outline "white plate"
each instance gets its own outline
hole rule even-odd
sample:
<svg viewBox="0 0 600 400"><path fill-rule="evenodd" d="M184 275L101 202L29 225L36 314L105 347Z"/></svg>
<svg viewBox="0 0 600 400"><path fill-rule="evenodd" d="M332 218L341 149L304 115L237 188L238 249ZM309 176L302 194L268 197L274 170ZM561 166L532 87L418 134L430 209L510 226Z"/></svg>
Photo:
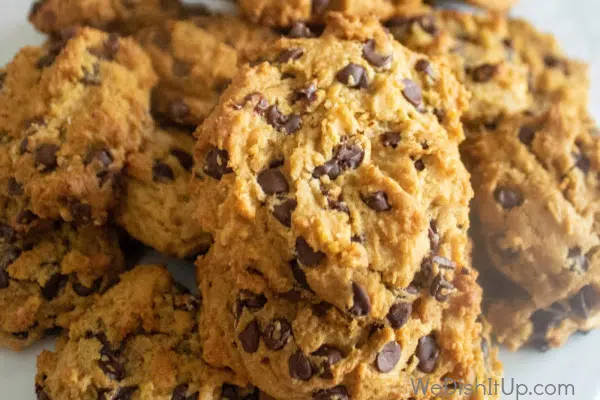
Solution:
<svg viewBox="0 0 600 400"><path fill-rule="evenodd" d="M597 375L600 370L600 331L573 337L564 348L542 354L529 350L516 353L502 352L501 358L505 366L504 386L507 392L513 390L512 394L506 393L502 399L549 399L600 400L600 380ZM600 20L600 1L590 0L522 0L512 14L529 18L541 28L552 32L558 36L567 52L571 55L584 59L592 64L592 78L594 85L591 97L591 112L600 121ZM52 341L47 340L21 353L0 350L0 400L35 400L33 388L36 355L44 348L52 349ZM19 48L25 45L41 43L43 37L35 33L26 20L29 2L22 0L1 0L0 21L0 65L8 62ZM176 262L170 262L171 268L177 278L190 286L194 285L191 266ZM160 262L162 258L154 253L149 253L145 262ZM523 394L526 386L519 386L520 395L516 395L517 385L527 385L527 394ZM562 389L563 395L551 393ZM568 387L558 385L573 385Z"/></svg>

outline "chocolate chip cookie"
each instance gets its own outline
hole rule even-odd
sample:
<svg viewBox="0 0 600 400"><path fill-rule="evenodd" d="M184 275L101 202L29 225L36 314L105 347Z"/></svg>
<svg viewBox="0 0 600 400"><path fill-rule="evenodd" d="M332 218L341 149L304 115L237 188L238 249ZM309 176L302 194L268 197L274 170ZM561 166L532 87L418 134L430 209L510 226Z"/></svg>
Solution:
<svg viewBox="0 0 600 400"><path fill-rule="evenodd" d="M149 26L169 19L179 17L182 13L182 7L179 0L145 0L141 1L119 0L39 0L34 3L29 15L29 20L39 31L51 34L73 26L85 25L104 30L117 31L123 33L131 33L145 26Z"/></svg>
<svg viewBox="0 0 600 400"><path fill-rule="evenodd" d="M15 186L20 188L11 194L24 209L46 219L62 219L80 224L101 224L106 221L110 210L115 206L120 187L120 174L128 154L138 151L144 137L152 131L152 121L149 111L149 93L156 80L150 61L135 42L88 28L71 30L59 40L52 41L41 47L25 47L6 68L0 98L0 132L4 146L8 146Z"/></svg>
<svg viewBox="0 0 600 400"><path fill-rule="evenodd" d="M361 16L374 15L380 18L386 18L401 9L420 4L422 0L348 0L342 1L320 0L293 0L289 1L271 0L238 0L239 5L243 14L252 21L271 26L290 26L297 22L322 22L327 12L336 11L352 16Z"/></svg>
<svg viewBox="0 0 600 400"><path fill-rule="evenodd" d="M267 28L259 27L232 16L223 16L182 21L169 21L164 24L143 30L136 36L151 58L160 78L160 82L153 95L153 108L156 113L177 123L197 127L217 104L221 93L228 85L237 68L239 53L272 41L277 36Z"/></svg>
<svg viewBox="0 0 600 400"><path fill-rule="evenodd" d="M199 329L206 340L205 357L209 362L232 368L275 397L290 399L389 399L391 394L401 398L410 398L410 377L430 377L434 380L453 373L465 379L473 360L472 345L477 338L480 291L475 282L475 273L467 267L468 202L472 194L468 175L460 160L457 144L463 139L461 113L468 106L465 92L443 60L435 61L400 46L374 18L360 19L333 14L326 32L318 39L281 39L265 53L261 64L242 67L212 114L196 132L198 171L192 185L198 206L196 216L199 223L214 235L215 243L207 255L198 259L198 277L206 306Z"/></svg>
<svg viewBox="0 0 600 400"><path fill-rule="evenodd" d="M260 394L257 389L237 386L240 382L231 371L212 368L202 361L202 347L196 328L196 319L200 305L200 298L181 291L175 286L165 268L158 266L139 266L130 272L123 274L120 283L103 295L71 328L55 352L44 351L38 358L38 373L36 379L36 392L39 399L89 400L104 399L169 399L184 400L259 399Z"/></svg>
<svg viewBox="0 0 600 400"><path fill-rule="evenodd" d="M189 183L195 164L192 152L195 141L191 133L174 128L157 128L151 138L144 144L141 152L133 154L128 158L124 176L125 194L122 198L116 217L118 223L133 237L161 252L181 258L193 256L206 251L211 241L210 235L201 230L192 218L197 203L189 196Z"/></svg>
<svg viewBox="0 0 600 400"><path fill-rule="evenodd" d="M539 345L555 347L564 343L570 333L576 330L588 330L598 324L597 314L600 309L600 240L598 236L598 224L600 212L598 173L600 166L600 140L593 134L589 119L581 115L580 106L568 102L556 102L545 112L516 115L474 136L463 147L464 158L472 173L475 196L473 210L478 229L474 230L475 239L490 260L479 263L484 275L503 276L507 282L499 293L492 295L488 316L500 340L512 348L517 348L529 341ZM499 287L498 279L492 278L492 286Z"/></svg>
<svg viewBox="0 0 600 400"><path fill-rule="evenodd" d="M67 223L46 221L46 224L37 226L35 231L19 233L8 224L6 212L4 212L0 226L0 245L2 257L0 263L0 307L3 311L0 317L0 346L20 350L30 345L40 338L66 327L94 302L99 293L107 289L123 269L123 259L116 236L108 227L77 227ZM3 197L3 207L11 200ZM22 215L17 218L24 219L32 217L27 215Z"/></svg>
<svg viewBox="0 0 600 400"><path fill-rule="evenodd" d="M470 125L476 123L489 123L502 116L520 112L530 108L533 99L529 87L529 68L514 47L507 19L501 15L489 14L474 14L450 10L434 10L420 9L398 14L385 23L396 39L412 49L433 56L446 56L454 72L459 79L471 93L469 110L464 115L465 122Z"/></svg>

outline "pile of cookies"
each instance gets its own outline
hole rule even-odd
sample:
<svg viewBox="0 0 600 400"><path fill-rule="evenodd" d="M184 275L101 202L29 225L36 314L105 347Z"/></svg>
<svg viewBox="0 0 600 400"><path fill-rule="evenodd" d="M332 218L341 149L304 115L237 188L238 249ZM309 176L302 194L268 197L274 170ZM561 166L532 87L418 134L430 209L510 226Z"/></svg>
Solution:
<svg viewBox="0 0 600 400"><path fill-rule="evenodd" d="M44 45L23 48L0 72L0 307L0 346L21 350L47 335L59 334L56 351L39 355L35 389L38 399L313 400L474 399L498 399L490 389L503 373L489 332L512 350L531 344L546 349L562 345L573 332L589 330L600 324L600 142L587 108L587 65L567 57L552 36L539 32L527 22L505 16L512 0L473 0L479 11L455 11L417 0L255 0L238 2L240 16L220 15L173 0L43 0L35 3L28 19L49 37ZM195 260L197 295L173 280L164 266L138 265L132 238L171 257Z"/></svg>

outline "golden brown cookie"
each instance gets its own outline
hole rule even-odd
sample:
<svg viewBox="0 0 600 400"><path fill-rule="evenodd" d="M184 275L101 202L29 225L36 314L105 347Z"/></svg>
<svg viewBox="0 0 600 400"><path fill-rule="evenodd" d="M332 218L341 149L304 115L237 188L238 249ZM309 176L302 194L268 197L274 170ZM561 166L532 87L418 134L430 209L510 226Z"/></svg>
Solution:
<svg viewBox="0 0 600 400"><path fill-rule="evenodd" d="M157 128L150 139L144 144L140 153L133 154L128 158L124 176L125 192L118 209L116 220L131 236L163 253L181 258L191 257L207 250L211 242L210 235L201 230L192 217L197 203L189 194L189 185L195 163L192 155L194 140L191 133L174 128Z"/></svg>
<svg viewBox="0 0 600 400"><path fill-rule="evenodd" d="M121 282L101 297L72 327L59 344L56 352L44 351L38 358L38 373L36 379L36 392L39 399L94 400L101 398L124 399L184 399L213 400L249 398L260 399L258 389L237 387L240 382L231 371L213 368L202 361L202 347L196 328L196 317L199 311L200 299L179 289L162 266L139 266L121 276Z"/></svg>
<svg viewBox="0 0 600 400"><path fill-rule="evenodd" d="M0 98L0 133L11 162L12 176L19 189L10 194L23 208L43 218L62 219L83 224L101 224L106 221L110 210L115 206L120 187L119 179L127 154L138 151L143 139L152 130L152 120L149 114L149 93L156 80L149 60L138 45L131 39L123 39L87 28L71 31L59 41L52 41L41 47L25 47L6 68Z"/></svg>

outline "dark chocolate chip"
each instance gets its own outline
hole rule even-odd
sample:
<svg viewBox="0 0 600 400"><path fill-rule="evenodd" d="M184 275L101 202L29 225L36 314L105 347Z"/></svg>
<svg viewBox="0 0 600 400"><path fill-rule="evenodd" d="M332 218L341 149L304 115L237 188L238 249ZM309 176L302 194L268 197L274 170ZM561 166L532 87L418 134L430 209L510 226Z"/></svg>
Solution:
<svg viewBox="0 0 600 400"><path fill-rule="evenodd" d="M308 283L306 275L296 260L292 260L290 263L290 268L291 266L292 273L297 283L303 288L307 290L311 290L311 289Z"/></svg>
<svg viewBox="0 0 600 400"><path fill-rule="evenodd" d="M425 165L422 159L419 159L414 162L415 169L420 172L421 170L422 172L425 168Z"/></svg>
<svg viewBox="0 0 600 400"><path fill-rule="evenodd" d="M57 297L62 288L65 286L68 280L68 276L57 273L50 277L50 278L45 284L43 288L41 289L42 295L46 300L51 300Z"/></svg>
<svg viewBox="0 0 600 400"><path fill-rule="evenodd" d="M536 133L536 129L531 126L525 125L519 129L519 140L524 144L529 147L532 143Z"/></svg>
<svg viewBox="0 0 600 400"><path fill-rule="evenodd" d="M389 310L387 316L390 326L394 329L398 329L405 325L408 321L412 313L412 303L406 303L400 302L392 305Z"/></svg>
<svg viewBox="0 0 600 400"><path fill-rule="evenodd" d="M582 251L580 247L576 247L568 249L567 260L567 266L569 270L578 272L582 273L587 271L589 268L589 261L586 256Z"/></svg>
<svg viewBox="0 0 600 400"><path fill-rule="evenodd" d="M302 295L301 291L297 290L291 290L280 294L280 297L284 299L289 302L296 303L302 300Z"/></svg>
<svg viewBox="0 0 600 400"><path fill-rule="evenodd" d="M498 65L492 64L483 64L479 66L469 70L471 76L474 82L479 83L484 83L490 81L497 74L499 69Z"/></svg>
<svg viewBox="0 0 600 400"><path fill-rule="evenodd" d="M336 364L342 360L343 356L342 352L338 349L332 346L328 345L323 345L311 354L312 356L321 357L325 358L324 365L331 366Z"/></svg>
<svg viewBox="0 0 600 400"><path fill-rule="evenodd" d="M370 38L363 47L363 57L372 65L376 67L382 67L386 65L391 61L392 57L391 55L382 55L376 52L376 44L374 40Z"/></svg>
<svg viewBox="0 0 600 400"><path fill-rule="evenodd" d="M287 181L283 173L278 169L271 169L273 168L262 171L258 176L257 180L263 191L268 195L287 193L289 192L289 186Z"/></svg>
<svg viewBox="0 0 600 400"><path fill-rule="evenodd" d="M290 38L311 38L315 36L315 35L310 29L307 25L301 22L295 22L290 30L287 35Z"/></svg>
<svg viewBox="0 0 600 400"><path fill-rule="evenodd" d="M15 218L17 223L18 224L23 225L27 225L31 223L37 219L37 217L32 211L28 210L23 210L18 213Z"/></svg>
<svg viewBox="0 0 600 400"><path fill-rule="evenodd" d="M51 52L39 58L36 64L36 68L41 69L47 68L48 67L54 64L55 61L58 54L54 52Z"/></svg>
<svg viewBox="0 0 600 400"><path fill-rule="evenodd" d="M330 0L312 0L312 15L315 16L319 16L323 14L327 9L328 5L329 7Z"/></svg>
<svg viewBox="0 0 600 400"><path fill-rule="evenodd" d="M190 385L186 384L180 384L173 390L173 394L172 395L171 400L198 400L199 396L199 392L195 392L189 395L187 395L188 390Z"/></svg>
<svg viewBox="0 0 600 400"><path fill-rule="evenodd" d="M433 280L430 289L430 293L436 300L440 302L444 302L448 300L450 292L454 289L454 285L446 280L442 274L438 273Z"/></svg>
<svg viewBox="0 0 600 400"><path fill-rule="evenodd" d="M240 293L240 298L238 302L242 308L246 308L254 312L262 309L268 300L263 293L257 294L247 290L242 290Z"/></svg>
<svg viewBox="0 0 600 400"><path fill-rule="evenodd" d="M209 176L217 180L221 179L223 175L234 172L228 165L229 160L229 156L226 150L222 150L215 147L211 147L207 153L204 168L204 172Z"/></svg>
<svg viewBox="0 0 600 400"><path fill-rule="evenodd" d="M392 371L398 363L400 359L401 353L401 347L395 340L386 344L381 351L377 354L376 361L376 366L380 373L386 373Z"/></svg>
<svg viewBox="0 0 600 400"><path fill-rule="evenodd" d="M456 263L449 259L445 257L441 256L433 256L431 259L432 262L436 264L441 268L448 269L456 269Z"/></svg>
<svg viewBox="0 0 600 400"><path fill-rule="evenodd" d="M391 147L395 149L396 149L401 140L401 136L400 133L390 131L385 133L380 136L382 143L385 147Z"/></svg>
<svg viewBox="0 0 600 400"><path fill-rule="evenodd" d="M172 72L175 77L186 77L190 75L193 66L190 63L179 60L174 60L172 66Z"/></svg>
<svg viewBox="0 0 600 400"><path fill-rule="evenodd" d="M359 167L362 163L364 158L364 152L362 148L355 144L347 144L347 143L337 147L336 150L335 158L342 172L348 169L355 169Z"/></svg>
<svg viewBox="0 0 600 400"><path fill-rule="evenodd" d="M9 287L10 282L10 278L7 271L4 269L0 269L0 289L4 289L8 287Z"/></svg>
<svg viewBox="0 0 600 400"><path fill-rule="evenodd" d="M91 70L84 67L83 70L83 76L81 80L83 84L91 86L100 85L102 82L100 67L100 63L96 63L92 66Z"/></svg>
<svg viewBox="0 0 600 400"><path fill-rule="evenodd" d="M350 215L350 210L347 204L342 201L336 200L328 199L328 205L331 209L345 213L349 215Z"/></svg>
<svg viewBox="0 0 600 400"><path fill-rule="evenodd" d="M19 196L23 194L24 193L23 188L23 186L19 183L17 181L14 177L10 177L8 180L7 185L7 191L10 196Z"/></svg>
<svg viewBox="0 0 600 400"><path fill-rule="evenodd" d="M248 103L256 103L253 111L260 115L265 114L269 107L268 102L264 95L258 92L253 92L245 97L242 103L234 105L234 108L238 110L244 107Z"/></svg>
<svg viewBox="0 0 600 400"><path fill-rule="evenodd" d="M188 117L190 113L190 109L183 99L175 99L177 100L170 101L168 105L168 115L175 121L181 123Z"/></svg>
<svg viewBox="0 0 600 400"><path fill-rule="evenodd" d="M430 77L433 78L434 76L434 72L430 62L428 60L424 59L419 59L415 65L415 70L419 72L424 73Z"/></svg>
<svg viewBox="0 0 600 400"><path fill-rule="evenodd" d="M317 100L317 88L315 84L311 83L308 87L299 89L294 92L293 98L293 102L302 101L309 103L311 103Z"/></svg>
<svg viewBox="0 0 600 400"><path fill-rule="evenodd" d="M531 315L530 319L533 325L533 332L530 338L530 343L536 346L540 351L544 351L548 350L549 346L546 340L546 335L549 330L560 324L563 320L569 316L566 309L558 303L555 303L547 309L538 310Z"/></svg>
<svg viewBox="0 0 600 400"><path fill-rule="evenodd" d="M39 400L51 400L50 398L40 385L36 384L35 387L36 399Z"/></svg>
<svg viewBox="0 0 600 400"><path fill-rule="evenodd" d="M263 340L267 348L274 351L282 349L288 342L292 334L292 327L286 319L282 318L278 318L270 321L266 327L263 332Z"/></svg>
<svg viewBox="0 0 600 400"><path fill-rule="evenodd" d="M173 171L170 166L164 163L159 161L155 161L152 169L153 177L153 181L158 182L169 182L174 180L175 176Z"/></svg>
<svg viewBox="0 0 600 400"><path fill-rule="evenodd" d="M318 179L326 175L332 180L337 179L341 173L339 164L338 164L337 160L333 159L326 162L322 165L315 168L312 175L314 179Z"/></svg>
<svg viewBox="0 0 600 400"><path fill-rule="evenodd" d="M24 331L20 332L13 332L12 331L11 336L20 340L24 340L28 338L29 336L29 332L27 331Z"/></svg>
<svg viewBox="0 0 600 400"><path fill-rule="evenodd" d="M89 152L86 156L84 160L84 164L87 165L91 164L94 160L98 160L100 164L104 167L110 166L113 162L113 157L108 149L103 148L101 149L96 149Z"/></svg>
<svg viewBox="0 0 600 400"><path fill-rule="evenodd" d="M303 237L298 237L295 243L295 247L298 260L305 266L315 266L322 262L326 257L325 253L319 251L315 251L307 242Z"/></svg>
<svg viewBox="0 0 600 400"><path fill-rule="evenodd" d="M294 199L288 199L274 206L272 214L280 223L289 228L291 225L292 219L291 221L293 211L297 208L297 201Z"/></svg>
<svg viewBox="0 0 600 400"><path fill-rule="evenodd" d="M522 205L524 200L520 191L518 188L512 188L501 186L496 188L494 192L494 198L504 209L508 210Z"/></svg>
<svg viewBox="0 0 600 400"><path fill-rule="evenodd" d="M442 124L445 120L446 116L446 114L445 110L436 108L433 110L434 116L435 114L437 121L438 119L438 123Z"/></svg>
<svg viewBox="0 0 600 400"><path fill-rule="evenodd" d="M318 317L324 317L328 312L330 310L333 308L333 305L329 303L325 302L322 302L315 304L311 307L314 314Z"/></svg>
<svg viewBox="0 0 600 400"><path fill-rule="evenodd" d="M292 48L284 50L280 53L278 61L281 63L286 63L290 61L296 60L302 57L304 53L304 50L300 48Z"/></svg>
<svg viewBox="0 0 600 400"><path fill-rule="evenodd" d="M133 398L133 394L138 390L138 386L124 386L126 387L121 387L117 389L110 399L111 400L130 400Z"/></svg>
<svg viewBox="0 0 600 400"><path fill-rule="evenodd" d="M371 307L371 302L368 294L365 289L355 282L352 282L353 301L353 305L349 311L352 315L359 317L364 316L369 314Z"/></svg>
<svg viewBox="0 0 600 400"><path fill-rule="evenodd" d="M582 288L577 294L569 299L570 306L572 311L575 316L583 319L587 319L590 315L593 308L597 306L600 302L600 296L593 286L587 285Z"/></svg>
<svg viewBox="0 0 600 400"><path fill-rule="evenodd" d="M422 93L421 89L419 85L413 81L409 79L403 79L402 82L404 86L402 93L406 100L419 109L421 107L423 98L422 97Z"/></svg>
<svg viewBox="0 0 600 400"><path fill-rule="evenodd" d="M340 385L329 389L322 389L317 391L313 393L313 400L350 400L349 394L345 386Z"/></svg>
<svg viewBox="0 0 600 400"><path fill-rule="evenodd" d="M543 60L544 60L544 64L549 68L554 68L561 69L564 73L568 75L569 74L569 70L567 61L559 57L552 55L546 55Z"/></svg>
<svg viewBox="0 0 600 400"><path fill-rule="evenodd" d="M391 210L392 208L388 201L388 197L386 193L382 191L378 191L365 195L361 195L362 201L370 208L378 212L383 212Z"/></svg>
<svg viewBox="0 0 600 400"><path fill-rule="evenodd" d="M191 171L192 168L194 164L194 160L192 155L186 151L179 148L171 148L170 152L179 162L182 167L183 168L187 171Z"/></svg>
<svg viewBox="0 0 600 400"><path fill-rule="evenodd" d="M434 335L429 335L419 339L418 344L416 351L416 355L419 361L417 368L424 373L432 373L436 368L437 361L439 356L439 350L436 339Z"/></svg>
<svg viewBox="0 0 600 400"><path fill-rule="evenodd" d="M301 350L297 350L289 359L288 364L289 369L289 373L292 378L304 381L308 381L312 377L313 373L312 367L307 357L303 354Z"/></svg>
<svg viewBox="0 0 600 400"><path fill-rule="evenodd" d="M580 153L574 153L572 154L575 166L580 169L583 173L587 175L588 174L591 167L591 160L582 152L578 152Z"/></svg>
<svg viewBox="0 0 600 400"><path fill-rule="evenodd" d="M102 278L97 278L93 283L91 287L87 287L77 281L72 284L72 288L75 293L79 296L83 297L87 297L99 291L102 282Z"/></svg>
<svg viewBox="0 0 600 400"><path fill-rule="evenodd" d="M300 116L293 114L285 115L279 111L277 105L271 105L266 111L266 116L267 122L277 130L286 134L292 134L298 131L302 126L302 121Z"/></svg>
<svg viewBox="0 0 600 400"><path fill-rule="evenodd" d="M364 67L357 64L352 63L345 67L336 74L336 79L340 82L352 88L366 88L368 85L368 79L367 72Z"/></svg>
<svg viewBox="0 0 600 400"><path fill-rule="evenodd" d="M92 207L88 204L87 204L78 201L70 204L70 212L73 219L76 224L80 226L89 225L92 221Z"/></svg>
<svg viewBox="0 0 600 400"><path fill-rule="evenodd" d="M27 151L28 153L28 147L29 141L27 137L21 140L19 147L19 152L21 155L26 153Z"/></svg>
<svg viewBox="0 0 600 400"><path fill-rule="evenodd" d="M252 354L258 350L260 339L260 327L258 321L255 319L246 326L243 331L239 334L238 338L240 341L245 352Z"/></svg>
<svg viewBox="0 0 600 400"><path fill-rule="evenodd" d="M108 342L102 340L102 338L99 338L100 341L104 343L101 352L101 357L98 362L98 366L109 379L119 381L123 380L125 377L125 371L124 367L119 359L118 354L112 351Z"/></svg>
<svg viewBox="0 0 600 400"><path fill-rule="evenodd" d="M60 150L58 146L53 144L42 144L36 148L35 153L35 163L37 168L43 171L49 171L54 169L58 166L56 153Z"/></svg>
<svg viewBox="0 0 600 400"><path fill-rule="evenodd" d="M239 393L239 387L235 385L226 383L222 385L221 391L221 395L220 400L240 400Z"/></svg>

